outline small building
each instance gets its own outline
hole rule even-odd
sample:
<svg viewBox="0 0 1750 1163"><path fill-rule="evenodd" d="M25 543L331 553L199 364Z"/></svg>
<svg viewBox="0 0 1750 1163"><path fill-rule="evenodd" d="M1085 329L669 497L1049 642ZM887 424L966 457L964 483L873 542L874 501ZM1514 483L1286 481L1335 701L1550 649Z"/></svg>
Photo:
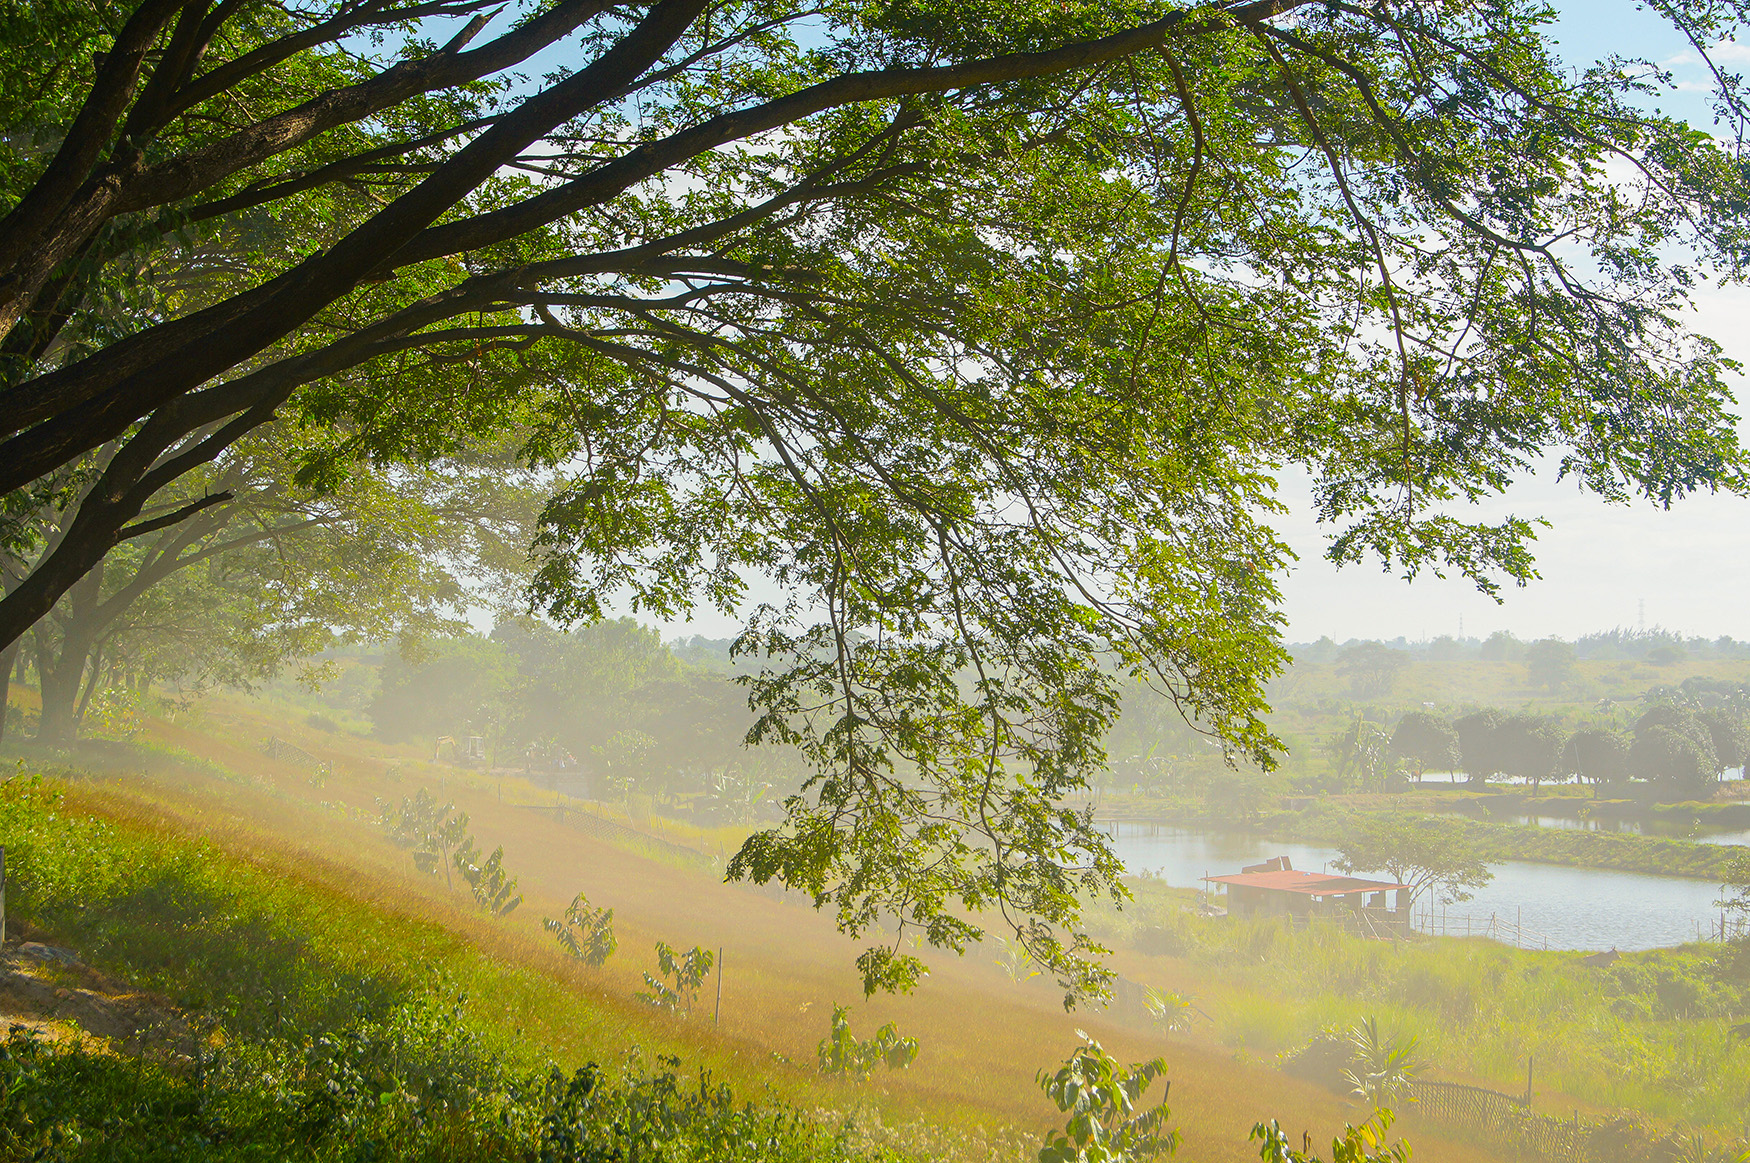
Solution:
<svg viewBox="0 0 1750 1163"><path fill-rule="evenodd" d="M1334 916L1365 916L1374 921L1408 928L1411 886L1342 875L1293 870L1290 860L1285 856L1245 868L1238 874L1203 877L1208 884L1226 889L1228 915L1264 914L1297 917Z"/></svg>

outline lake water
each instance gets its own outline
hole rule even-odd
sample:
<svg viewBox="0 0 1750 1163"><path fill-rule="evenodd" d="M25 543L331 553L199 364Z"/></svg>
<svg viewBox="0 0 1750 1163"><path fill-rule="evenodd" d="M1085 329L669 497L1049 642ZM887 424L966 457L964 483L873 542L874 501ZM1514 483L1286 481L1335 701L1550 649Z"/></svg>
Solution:
<svg viewBox="0 0 1750 1163"><path fill-rule="evenodd" d="M1484 817L1492 822L1518 824L1557 829L1647 835L1659 838L1684 839L1703 844L1750 846L1750 830L1736 829L1710 831L1699 825L1686 825L1667 820L1658 820L1645 825L1638 821L1613 818L1580 818L1560 816L1513 814L1514 815ZM1477 814L1449 810L1440 814L1458 818L1477 819Z"/></svg>
<svg viewBox="0 0 1750 1163"><path fill-rule="evenodd" d="M1585 950L1656 948L1692 941L1719 919L1713 903L1721 894L1719 885L1689 879L1521 862L1493 865L1494 880L1468 901L1446 907L1446 931L1461 930L1467 915L1479 930L1494 914L1506 925L1522 923L1525 931L1547 937L1550 948ZM1225 875L1278 855L1287 855L1296 869L1324 872L1337 855L1335 850L1307 844L1285 843L1240 832L1211 832L1143 824L1112 823L1105 826L1114 837L1116 853L1131 872L1163 875L1172 886L1200 888L1203 875Z"/></svg>

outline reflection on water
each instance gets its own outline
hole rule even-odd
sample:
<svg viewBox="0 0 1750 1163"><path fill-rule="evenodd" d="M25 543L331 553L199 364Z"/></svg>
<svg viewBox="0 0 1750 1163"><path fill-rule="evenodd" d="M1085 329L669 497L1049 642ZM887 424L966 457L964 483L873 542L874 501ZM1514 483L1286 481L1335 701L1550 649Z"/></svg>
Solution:
<svg viewBox="0 0 1750 1163"><path fill-rule="evenodd" d="M1451 811L1438 814L1473 819L1481 818L1492 822L1535 826L1563 830L1630 834L1689 840L1698 843L1721 845L1750 845L1750 830L1735 829L1708 831L1700 821L1655 820L1644 824L1635 820L1599 817L1584 818L1517 813L1499 816L1483 816L1470 812Z"/></svg>
<svg viewBox="0 0 1750 1163"><path fill-rule="evenodd" d="M1418 782L1434 784L1460 784L1469 782L1469 776L1461 772L1426 772ZM1520 777L1497 774L1489 778L1489 783L1495 785L1512 785L1529 786L1530 780ZM1746 779L1746 768L1740 767L1725 770L1720 777L1721 782L1734 782ZM1543 786L1550 786L1556 782L1548 779L1539 781Z"/></svg>
<svg viewBox="0 0 1750 1163"><path fill-rule="evenodd" d="M1493 865L1495 879L1469 901L1448 907L1448 920L1468 913L1483 925L1492 914L1547 937L1551 948L1593 950L1655 948L1692 941L1718 919L1719 885L1689 879L1518 862ZM1201 888L1200 877L1226 874L1277 855L1288 855L1296 869L1324 871L1337 855L1335 850L1312 845L1278 842L1247 833L1198 831L1154 825L1117 823L1109 825L1119 857L1132 872L1164 875L1169 885Z"/></svg>

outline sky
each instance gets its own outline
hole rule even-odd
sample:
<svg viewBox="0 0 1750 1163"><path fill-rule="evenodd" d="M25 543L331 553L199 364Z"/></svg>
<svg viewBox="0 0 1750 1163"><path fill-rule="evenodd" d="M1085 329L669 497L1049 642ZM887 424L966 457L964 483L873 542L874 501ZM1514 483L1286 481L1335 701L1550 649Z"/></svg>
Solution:
<svg viewBox="0 0 1750 1163"><path fill-rule="evenodd" d="M1657 626L1691 635L1750 639L1750 607L1744 582L1750 575L1750 499L1713 495L1688 498L1666 512L1646 503L1624 506L1608 505L1544 470L1521 481L1502 499L1475 511L1490 520L1508 513L1548 520L1535 548L1539 578L1523 588L1503 589L1499 603L1466 582L1425 577L1411 583L1370 564L1337 569L1322 557L1328 535L1314 520L1306 478L1284 477L1279 497L1291 510L1275 523L1279 534L1300 557L1282 585L1287 641L1363 638L1420 640L1445 634L1481 637L1502 629L1526 640L1554 636L1570 638L1611 627ZM1684 90L1661 104L1705 128L1711 121L1700 64L1674 30L1630 0L1562 0L1556 36L1566 57L1580 64L1622 47L1670 64ZM1729 355L1750 364L1750 290L1698 294L1696 329L1723 343ZM693 621L662 624L665 635L729 636L740 627L732 620L702 611ZM1750 63L1750 46L1726 46L1724 57ZM1738 400L1750 403L1750 385L1737 381ZM755 586L754 601L773 598Z"/></svg>
<svg viewBox="0 0 1750 1163"><path fill-rule="evenodd" d="M1490 504L1482 513L1543 517L1551 522L1535 548L1541 580L1504 592L1499 605L1467 583L1428 578L1411 583L1367 565L1337 569L1322 558L1324 538L1311 513L1305 481L1287 481L1280 497L1295 510L1277 529L1301 559L1283 586L1288 640L1406 637L1413 640L1453 633L1482 638L1500 629L1525 639L1555 636L1566 638L1616 626L1657 625L1691 635L1750 639L1750 499L1726 496L1691 497L1665 512L1648 504L1616 507L1582 494L1547 471L1520 482L1502 503ZM1671 64L1682 86L1695 85L1687 104L1682 93L1663 106L1706 128L1711 121L1694 55L1671 27L1627 0L1566 0L1556 35L1568 59L1591 61L1621 45ZM1696 329L1720 342L1737 359L1750 364L1750 290L1698 294ZM1750 46L1727 46L1724 57L1750 62ZM1750 386L1740 377L1735 387L1740 403L1750 403ZM1749 441L1750 426L1739 425Z"/></svg>

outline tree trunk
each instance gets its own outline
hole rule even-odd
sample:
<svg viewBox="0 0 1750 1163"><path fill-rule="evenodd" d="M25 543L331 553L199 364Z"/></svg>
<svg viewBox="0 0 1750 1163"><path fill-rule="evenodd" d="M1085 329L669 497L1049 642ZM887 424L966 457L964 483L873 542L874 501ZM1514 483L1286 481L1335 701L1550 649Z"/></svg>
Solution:
<svg viewBox="0 0 1750 1163"><path fill-rule="evenodd" d="M83 727L88 709L93 696L105 685L107 678L104 669L109 664L102 656L102 649L93 649L89 654L86 668L87 676L78 699L73 719L75 733Z"/></svg>
<svg viewBox="0 0 1750 1163"><path fill-rule="evenodd" d="M78 700L84 676L88 651L74 642L63 641L58 656L52 658L46 644L38 651L38 666L41 696L41 714L36 737L39 742L58 746L72 743L75 733Z"/></svg>
<svg viewBox="0 0 1750 1163"><path fill-rule="evenodd" d="M101 596L104 567L101 562L80 580L68 597L66 613L35 627L42 708L37 734L38 741L59 747L72 743L75 737L85 676L99 628L93 616ZM54 642L50 633L51 624L60 630L59 643Z"/></svg>
<svg viewBox="0 0 1750 1163"><path fill-rule="evenodd" d="M11 681L15 665L20 653L21 642L15 641L0 649L0 741L4 741L9 711L9 698Z"/></svg>

